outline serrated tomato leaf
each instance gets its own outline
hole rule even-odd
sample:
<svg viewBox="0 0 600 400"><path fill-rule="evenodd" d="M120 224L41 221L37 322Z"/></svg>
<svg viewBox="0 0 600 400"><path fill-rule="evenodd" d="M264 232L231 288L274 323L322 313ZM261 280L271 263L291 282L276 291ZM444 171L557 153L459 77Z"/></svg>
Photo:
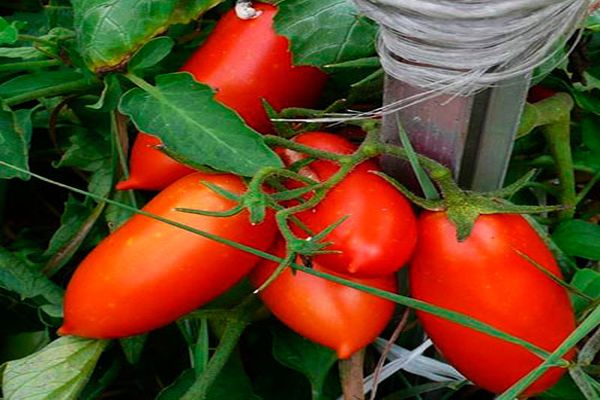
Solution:
<svg viewBox="0 0 600 400"><path fill-rule="evenodd" d="M376 24L364 17L358 16L358 11L351 0L284 0L278 3L279 11L275 18L275 30L290 39L295 64L308 64L322 67L330 64L334 64L375 55L375 46L377 30Z"/></svg>
<svg viewBox="0 0 600 400"><path fill-rule="evenodd" d="M73 0L74 24L76 28L79 50L87 66L94 71L110 70L126 61L134 52L159 33L164 32L171 24L188 22L207 10L218 4L223 0Z"/></svg>
<svg viewBox="0 0 600 400"><path fill-rule="evenodd" d="M28 170L28 147L25 132L18 122L15 114L11 111L0 109L0 160L18 167ZM26 180L29 180L29 175L4 167L0 167L0 179L8 179L16 177Z"/></svg>
<svg viewBox="0 0 600 400"><path fill-rule="evenodd" d="M38 352L24 358L8 362L5 367L2 378L3 396L8 400L23 400L27 399L48 400L59 400L76 399L88 380L101 354L109 342L68 336L57 339Z"/></svg>
<svg viewBox="0 0 600 400"><path fill-rule="evenodd" d="M278 167L282 165L280 159L264 142L262 136L247 126L235 112L214 100L214 92L207 86L196 82L189 73L174 73L156 77L156 86L147 89L133 88L122 97L119 108L122 113L131 117L137 128L146 133L160 137L165 146L165 151L179 160L186 160L187 164L197 167L208 166L217 170L230 172L245 176L253 176L260 168L271 166Z"/></svg>

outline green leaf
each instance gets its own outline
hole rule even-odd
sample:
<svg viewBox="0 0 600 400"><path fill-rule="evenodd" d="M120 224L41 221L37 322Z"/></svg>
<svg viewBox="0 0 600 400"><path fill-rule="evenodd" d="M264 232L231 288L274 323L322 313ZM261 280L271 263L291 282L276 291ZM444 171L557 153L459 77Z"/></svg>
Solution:
<svg viewBox="0 0 600 400"><path fill-rule="evenodd" d="M576 272L571 282L571 285L575 286L582 292L593 298L600 298L600 273L597 272L591 269L583 269ZM589 303L584 299L579 296L572 296L575 311L578 313L585 309Z"/></svg>
<svg viewBox="0 0 600 400"><path fill-rule="evenodd" d="M205 400L260 400L260 397L254 394L250 380L246 374L240 359L239 355L234 354L227 362L210 388ZM187 369L170 385L161 392L156 400L179 400L194 382L196 375L193 369Z"/></svg>
<svg viewBox="0 0 600 400"><path fill-rule="evenodd" d="M22 133L23 138L28 149L29 148L31 140L33 129L33 123L32 118L33 114L36 110L36 107L31 109L19 109L14 112L16 120L16 123Z"/></svg>
<svg viewBox="0 0 600 400"><path fill-rule="evenodd" d="M6 249L0 247L0 287L14 293L18 294L22 300L30 300L39 306L44 305L62 305L63 294L63 290L40 272L29 267L23 262Z"/></svg>
<svg viewBox="0 0 600 400"><path fill-rule="evenodd" d="M76 399L89 378L99 357L109 342L67 336L59 338L40 351L22 359L11 361L7 363L2 377L3 391L6 400L28 400L32 399L41 400L59 400Z"/></svg>
<svg viewBox="0 0 600 400"><path fill-rule="evenodd" d="M600 32L600 10L596 10L596 11L589 15L586 21L585 22L585 28L586 30L590 30L596 32Z"/></svg>
<svg viewBox="0 0 600 400"><path fill-rule="evenodd" d="M134 52L159 33L164 32L171 24L180 23L187 23L209 9L221 2L221 0L73 0L74 22L77 32L78 46L86 64L93 71L110 70L126 61Z"/></svg>
<svg viewBox="0 0 600 400"><path fill-rule="evenodd" d="M86 107L104 112L108 112L116 110L120 98L122 94L122 90L117 76L113 74L109 74L104 80L104 87L100 97L96 103L95 103Z"/></svg>
<svg viewBox="0 0 600 400"><path fill-rule="evenodd" d="M116 165L112 162L111 158L107 158L103 160L102 165L99 169L92 174L88 186L88 190L92 193L103 197L107 197L112 190L114 182L115 170Z"/></svg>
<svg viewBox="0 0 600 400"><path fill-rule="evenodd" d="M0 47L0 57L9 58L29 59L33 59L44 58L44 54L34 47L28 46L21 47Z"/></svg>
<svg viewBox="0 0 600 400"><path fill-rule="evenodd" d="M161 391L155 400L178 400L184 395L194 382L195 378L195 371L191 368L186 370L172 383Z"/></svg>
<svg viewBox="0 0 600 400"><path fill-rule="evenodd" d="M116 165L113 161L113 153L110 132L108 114L96 111L86 107L82 104L80 108L75 105L71 107L75 114L75 119L80 125L69 126L73 133L68 137L69 144L61 159L53 164L56 168L63 167L72 167L91 172L88 189L92 193L104 197L108 196L112 189Z"/></svg>
<svg viewBox="0 0 600 400"><path fill-rule="evenodd" d="M60 160L53 165L57 168L66 167L74 167L86 171L98 171L105 165L106 159L111 155L111 146L109 138L99 134L90 129L77 129L69 138L70 144Z"/></svg>
<svg viewBox="0 0 600 400"><path fill-rule="evenodd" d="M303 337L280 325L278 325L272 328L273 338L273 356L280 363L305 375L310 382L315 398L321 398L325 382L331 368L335 364L338 359L336 353L332 350L317 344Z"/></svg>
<svg viewBox="0 0 600 400"><path fill-rule="evenodd" d="M582 137L583 141L587 148L600 157L600 118L593 116L586 116L581 122Z"/></svg>
<svg viewBox="0 0 600 400"><path fill-rule="evenodd" d="M573 381L569 374L564 374L557 384L556 384L551 388L543 393L537 396L542 400L585 400L585 397L582 395L577 386Z"/></svg>
<svg viewBox="0 0 600 400"><path fill-rule="evenodd" d="M275 18L275 30L290 39L295 64L308 64L322 67L328 65L376 55L374 45L376 41L377 25L366 18L358 16L358 12L351 0L284 0L278 3L279 10Z"/></svg>
<svg viewBox="0 0 600 400"><path fill-rule="evenodd" d="M592 92L588 92L571 88L571 93L578 106L584 110L595 114L600 115L600 97L595 93L596 89Z"/></svg>
<svg viewBox="0 0 600 400"><path fill-rule="evenodd" d="M0 43L6 43L10 44L16 42L18 37L18 30L4 18L0 17Z"/></svg>
<svg viewBox="0 0 600 400"><path fill-rule="evenodd" d="M0 364L10 360L25 357L39 350L45 346L50 342L48 333L46 330L26 332L3 336L3 339L0 343Z"/></svg>
<svg viewBox="0 0 600 400"><path fill-rule="evenodd" d="M45 89L72 81L79 80L83 78L82 74L73 70L62 70L60 71L47 71L23 75L14 78L5 82L0 85L0 97L7 98L29 92Z"/></svg>
<svg viewBox="0 0 600 400"><path fill-rule="evenodd" d="M171 51L174 45L174 40L167 36L163 36L151 40L142 47L131 59L128 64L129 71L133 72L154 66L166 57Z"/></svg>
<svg viewBox="0 0 600 400"><path fill-rule="evenodd" d="M96 204L88 199L84 202L80 202L73 197L69 196L65 205L64 211L61 217L61 225L51 238L48 248L44 255L50 258L45 267L45 272L50 276L54 275L57 271L70 261L75 254L82 246L86 241L95 244L100 241L102 235L98 230L94 230L97 221L104 209L105 203Z"/></svg>
<svg viewBox="0 0 600 400"><path fill-rule="evenodd" d="M206 400L260 400L260 397L254 394L251 382L245 371L240 358L238 354L233 354L227 362L208 392Z"/></svg>
<svg viewBox="0 0 600 400"><path fill-rule="evenodd" d="M28 146L26 140L26 133L18 122L15 113L5 110L0 110L0 160L24 169L28 170ZM0 179L8 179L16 177L26 180L29 180L29 175L6 168L0 168Z"/></svg>
<svg viewBox="0 0 600 400"><path fill-rule="evenodd" d="M131 364L137 364L140 359L147 340L147 334L141 334L143 335L138 335L124 338L119 340L119 342L127 360Z"/></svg>
<svg viewBox="0 0 600 400"><path fill-rule="evenodd" d="M580 220L570 220L560 224L553 233L552 238L557 245L568 255L573 256L580 257L592 260L600 260L600 226L595 224Z"/></svg>
<svg viewBox="0 0 600 400"><path fill-rule="evenodd" d="M120 207L113 204L109 204L106 209L104 215L110 231L112 232L119 227L135 214L131 211ZM112 196L112 200L127 204L131 204L131 199L129 194L125 191L115 191Z"/></svg>
<svg viewBox="0 0 600 400"><path fill-rule="evenodd" d="M245 125L241 118L230 109L213 100L214 92L207 86L196 82L189 73L176 73L157 76L155 88L144 83L144 89L136 88L129 91L122 98L119 108L122 113L130 116L139 130L160 137L168 154L192 166L200 167L207 165L217 170L231 172L241 175L250 176L257 172L260 168L269 166L280 167L282 163L278 156L264 143L262 136Z"/></svg>

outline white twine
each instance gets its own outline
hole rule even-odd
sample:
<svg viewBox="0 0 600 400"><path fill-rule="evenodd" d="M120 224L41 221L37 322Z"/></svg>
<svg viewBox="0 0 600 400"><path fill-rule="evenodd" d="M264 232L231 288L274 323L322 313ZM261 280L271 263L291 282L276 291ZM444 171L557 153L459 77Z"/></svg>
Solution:
<svg viewBox="0 0 600 400"><path fill-rule="evenodd" d="M338 122L382 115L409 107L442 94L459 95L471 95L486 88L492 87L512 78L530 73L553 56L554 51L573 35L586 16L593 0L353 0L360 11L380 25L378 49L382 66L386 73L396 79L424 89L422 93L385 106L367 113L354 113L333 115L322 118L296 120L308 122Z"/></svg>
<svg viewBox="0 0 600 400"><path fill-rule="evenodd" d="M591 0L354 0L359 10L380 25L380 32L378 48L383 68L390 76L414 85L444 93L469 95L502 81L526 74L548 59L561 41L571 36L586 15L591 4Z"/></svg>

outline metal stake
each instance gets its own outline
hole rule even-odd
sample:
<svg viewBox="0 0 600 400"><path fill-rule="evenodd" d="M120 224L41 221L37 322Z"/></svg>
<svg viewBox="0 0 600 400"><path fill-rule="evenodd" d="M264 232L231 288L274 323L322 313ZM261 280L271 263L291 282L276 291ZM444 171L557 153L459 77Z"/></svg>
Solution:
<svg viewBox="0 0 600 400"><path fill-rule="evenodd" d="M383 142L399 144L397 121L397 117L406 131L416 151L435 159L451 168L461 187L481 191L489 191L501 187L505 176L516 132L518 128L529 85L529 75L501 83L494 87L470 97L441 95L397 112L384 116L382 134ZM384 105L424 92L424 90L386 76L384 92ZM405 176L413 176L407 164L385 157L382 161L384 169L390 174L406 182Z"/></svg>

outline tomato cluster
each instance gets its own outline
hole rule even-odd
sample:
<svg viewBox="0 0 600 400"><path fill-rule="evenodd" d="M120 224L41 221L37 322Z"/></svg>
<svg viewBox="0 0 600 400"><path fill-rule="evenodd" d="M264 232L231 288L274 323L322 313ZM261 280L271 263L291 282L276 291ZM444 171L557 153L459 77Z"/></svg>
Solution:
<svg viewBox="0 0 600 400"><path fill-rule="evenodd" d="M297 237L306 239L343 220L325 239L330 245L309 259L298 257L293 262L394 294L398 289L395 273L408 262L411 295L417 299L467 315L551 352L575 329L574 314L566 291L547 275L563 278L546 244L521 216L496 214L478 217L469 238L460 242L446 211L423 212L418 221L408 200L387 181L373 173L380 170L375 160L367 160L354 167L315 207L297 214L291 228ZM258 288L278 269L276 264L212 239L219 237L285 258L289 251L270 211L260 224L252 224L247 211L223 217L182 212L181 207L221 213L237 205L215 187L241 197L247 190L244 180L231 174L203 174L180 164L153 148L160 140L140 132L131 153L131 179L119 184L120 189L163 189L143 210L176 225L138 214L101 242L82 262L68 286L65 299L65 321L59 333L96 338L115 338L138 334L166 325L223 293L247 274ZM293 67L287 40L273 32L274 6L257 4L262 16L243 22L231 11L223 17L208 40L181 69L219 90L215 99L237 111L248 125L265 134L273 130L261 104L263 98L276 108L314 105L325 82L325 74L313 67ZM395 302L287 267L259 294L263 302L283 323L304 336L335 350L340 358L346 358L375 339L392 318ZM502 392L543 361L526 349L422 311L416 314L441 353L473 382L493 392ZM298 173L316 182L326 182L340 170L341 164L327 160L306 160L306 154L288 149L277 149L286 166L305 161ZM324 132L307 132L294 137L295 143L336 154L353 154L358 148L345 138ZM529 388L526 395L543 391L557 381L565 369L552 368ZM303 184L285 181L288 188L300 188ZM204 232L202 235L182 229L181 225Z"/></svg>

